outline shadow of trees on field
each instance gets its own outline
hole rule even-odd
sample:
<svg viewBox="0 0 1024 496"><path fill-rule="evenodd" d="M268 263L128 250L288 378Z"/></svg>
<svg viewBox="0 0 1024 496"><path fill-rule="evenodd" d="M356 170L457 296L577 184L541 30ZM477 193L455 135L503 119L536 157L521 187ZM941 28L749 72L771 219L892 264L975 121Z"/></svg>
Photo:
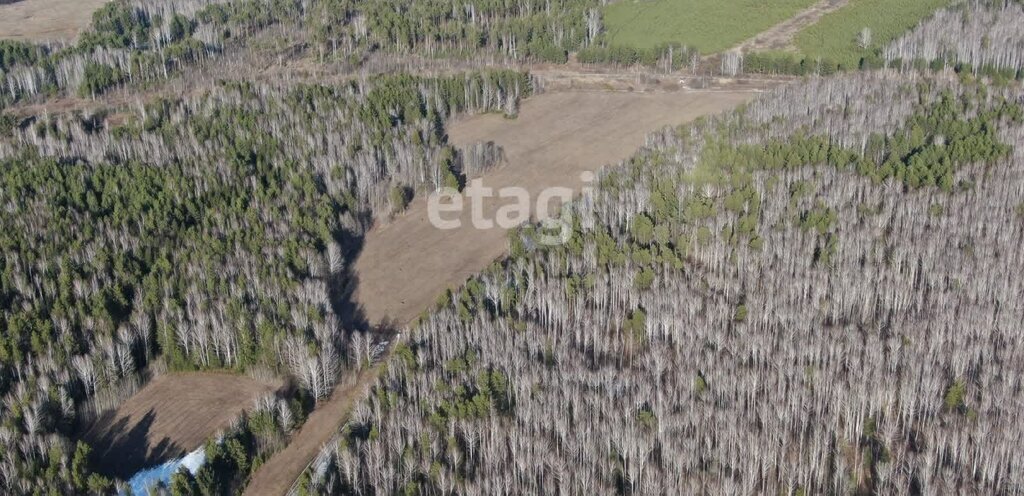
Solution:
<svg viewBox="0 0 1024 496"><path fill-rule="evenodd" d="M344 263L344 269L338 273L333 274L327 279L328 285L329 297L333 312L338 318L343 329L350 331L367 331L370 326L363 307L357 300L356 295L359 282L359 278L355 271L355 264L361 254L365 244L365 235L345 229L340 229L334 236L336 242L341 246ZM368 230L370 221L366 219L361 219L366 225L365 229Z"/></svg>
<svg viewBox="0 0 1024 496"><path fill-rule="evenodd" d="M154 466L184 455L184 448L165 436L158 441L150 439L150 432L156 419L156 412L151 408L140 420L129 427L131 419L127 416L115 419L116 411L109 411L104 413L94 421L94 426L103 426L99 431L95 428L84 435L85 441L93 448L91 464L100 473L126 480L140 470Z"/></svg>
<svg viewBox="0 0 1024 496"><path fill-rule="evenodd" d="M355 270L356 263L363 252L365 245L365 236L372 228L375 221L369 212L356 216L362 228L357 231L342 228L334 234L334 238L341 248L344 262L344 269L328 278L329 297L332 310L339 320L344 335L338 337L345 342L340 344L342 349L348 349L353 333L363 333L369 336L374 344L391 341L401 326L396 320L386 318L379 322L370 322L363 306L358 300L358 292L360 279Z"/></svg>
<svg viewBox="0 0 1024 496"><path fill-rule="evenodd" d="M152 431L158 412L151 408L142 417L118 415L118 410L109 410L102 413L86 426L86 431L79 437L92 447L91 467L101 474L126 480L140 470L153 467L184 455L195 446L182 446L165 435L158 440L152 438ZM329 306L338 320L340 330L335 337L340 350L347 350L353 333L363 333L371 338L374 346L392 341L400 324L388 318L380 322L370 322L362 305L358 300L359 277L354 267L365 246L365 232L369 232L374 221L367 215L358 215L355 220L361 227L353 229L340 228L331 236L340 248L343 262L341 269L322 278L327 285ZM283 397L294 397L295 383L288 380L276 394ZM180 412L160 410L160 415L174 415Z"/></svg>

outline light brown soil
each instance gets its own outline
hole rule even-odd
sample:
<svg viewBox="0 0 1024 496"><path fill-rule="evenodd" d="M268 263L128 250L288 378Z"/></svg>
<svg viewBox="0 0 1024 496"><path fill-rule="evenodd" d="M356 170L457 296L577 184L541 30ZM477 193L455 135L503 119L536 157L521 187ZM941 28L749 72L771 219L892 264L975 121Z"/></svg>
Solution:
<svg viewBox="0 0 1024 496"><path fill-rule="evenodd" d="M94 421L84 437L93 449L93 458L101 472L125 478L142 468L152 466L183 455L195 449L221 429L226 428L242 411L251 407L258 396L277 390L281 385L263 382L244 376L225 373L202 372L198 373L171 373L157 377L117 409L103 414Z"/></svg>
<svg viewBox="0 0 1024 496"><path fill-rule="evenodd" d="M578 190L582 183L579 174L627 159L642 145L647 134L665 126L682 124L698 117L723 111L751 99L757 93L746 91L685 91L652 93L603 92L564 92L544 94L524 101L519 118L511 120L495 114L472 117L455 122L450 131L450 140L459 147L492 140L504 149L507 163L485 175L483 185L497 189L517 185L529 191L535 208L537 195L542 188L560 186ZM370 323L388 319L401 323L409 322L430 306L444 289L457 286L505 253L508 245L506 231L499 228L479 230L470 225L469 200L465 201L461 229L440 230L427 219L427 194L420 194L406 214L370 232L355 267L358 280L357 296ZM510 201L495 199L484 203L484 219L494 219L494 210Z"/></svg>
<svg viewBox="0 0 1024 496"><path fill-rule="evenodd" d="M93 12L110 0L21 0L10 4L0 5L0 39L11 39L41 42L58 40L71 41L75 39L80 31L89 25Z"/></svg>
<svg viewBox="0 0 1024 496"><path fill-rule="evenodd" d="M822 0L793 17L759 34L740 45L739 49L747 51L780 50L795 50L793 43L796 35L803 29L814 24L824 16L839 9L847 4L850 0Z"/></svg>

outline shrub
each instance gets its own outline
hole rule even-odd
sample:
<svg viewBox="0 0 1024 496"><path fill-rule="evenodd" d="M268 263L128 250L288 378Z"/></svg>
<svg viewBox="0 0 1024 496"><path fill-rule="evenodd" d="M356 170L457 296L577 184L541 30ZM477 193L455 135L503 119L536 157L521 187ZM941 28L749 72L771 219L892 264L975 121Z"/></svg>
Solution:
<svg viewBox="0 0 1024 496"><path fill-rule="evenodd" d="M85 68L83 80L79 88L79 95L84 98L90 97L94 97L101 94L108 89L118 84L122 81L122 76L119 70L103 64L90 63Z"/></svg>
<svg viewBox="0 0 1024 496"><path fill-rule="evenodd" d="M654 238L654 224L650 217L645 214L640 214L634 218L631 228L631 233L634 240L642 245L649 245Z"/></svg>
<svg viewBox="0 0 1024 496"><path fill-rule="evenodd" d="M733 320L737 322L742 322L746 321L748 314L748 308L743 304L741 304L736 307L734 314Z"/></svg>
<svg viewBox="0 0 1024 496"><path fill-rule="evenodd" d="M947 409L951 411L961 411L965 405L966 387L966 382L962 379L957 379L954 383L949 386L944 398L944 404Z"/></svg>
<svg viewBox="0 0 1024 496"><path fill-rule="evenodd" d="M389 197L393 214L402 212L406 209L412 198L413 192L408 186L402 185L396 185L390 190Z"/></svg>
<svg viewBox="0 0 1024 496"><path fill-rule="evenodd" d="M653 283L655 277L654 272L650 269L644 269L636 276L635 283L637 289L641 290L645 290L650 289Z"/></svg>

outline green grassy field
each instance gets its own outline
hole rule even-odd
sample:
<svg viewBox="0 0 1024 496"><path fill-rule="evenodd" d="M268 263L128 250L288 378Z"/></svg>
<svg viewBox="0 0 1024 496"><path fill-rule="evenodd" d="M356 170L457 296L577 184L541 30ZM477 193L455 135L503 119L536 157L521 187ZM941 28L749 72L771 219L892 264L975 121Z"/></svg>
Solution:
<svg viewBox="0 0 1024 496"><path fill-rule="evenodd" d="M939 9L951 4L953 0L852 0L848 5L826 16L815 24L806 28L797 35L795 42L800 51L811 58L820 58L832 60L848 68L856 67L862 57L869 55L876 49L886 46L889 42L913 27L922 19ZM858 36L865 26L872 30L872 42L866 49L858 46Z"/></svg>
<svg viewBox="0 0 1024 496"><path fill-rule="evenodd" d="M610 44L647 49L663 43L676 42L699 49L704 54L718 52L732 47L790 17L813 4L816 0L624 0L606 7L604 11L604 22Z"/></svg>

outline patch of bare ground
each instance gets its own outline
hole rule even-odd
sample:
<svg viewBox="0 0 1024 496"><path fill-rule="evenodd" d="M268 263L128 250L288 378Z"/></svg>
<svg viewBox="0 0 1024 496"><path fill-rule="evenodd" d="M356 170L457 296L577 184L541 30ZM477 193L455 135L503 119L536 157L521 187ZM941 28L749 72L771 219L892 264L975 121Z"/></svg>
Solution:
<svg viewBox="0 0 1024 496"><path fill-rule="evenodd" d="M525 100L516 120L493 114L461 118L450 128L450 140L459 147L492 140L504 149L505 163L484 175L484 186L496 188L515 186L526 188L534 197L544 187L563 186L577 191L582 185L580 174L626 159L642 146L648 133L666 126L683 124L699 117L724 111L754 98L754 90L631 93L608 91L549 92ZM406 213L368 232L357 266L357 298L370 322L410 322L431 306L444 289L457 286L507 252L507 232L502 229L477 230L471 226L468 205L460 229L440 230L428 221L426 195L420 194ZM320 404L287 447L267 461L253 476L244 494L248 495L284 495L326 442L330 442L356 401L361 400L377 378L379 367L361 373L351 385L339 387L328 400ZM483 203L483 218L491 218L502 203L495 200Z"/></svg>
<svg viewBox="0 0 1024 496"><path fill-rule="evenodd" d="M796 35L804 28L814 24L824 16L839 9L847 4L851 0L822 0L794 16L742 43L738 48L745 51L782 50L794 50L793 41Z"/></svg>
<svg viewBox="0 0 1024 496"><path fill-rule="evenodd" d="M37 42L54 41L73 41L81 31L89 25L93 12L110 0L20 0L6 4L0 3L0 39L11 39Z"/></svg>
<svg viewBox="0 0 1024 496"><path fill-rule="evenodd" d="M198 447L217 432L227 427L243 411L252 406L256 397L278 390L282 384L261 381L245 376L227 373L208 372L170 373L157 377L117 409L100 415L82 437L92 446L94 460L100 472L126 479L140 469L159 464L181 456Z"/></svg>
<svg viewBox="0 0 1024 496"><path fill-rule="evenodd" d="M581 174L626 159L642 146L648 133L666 126L683 124L696 118L730 109L753 98L756 92L723 90L638 93L585 91L547 93L525 100L517 120L491 114L462 119L454 123L449 132L450 142L462 147L492 140L503 149L506 163L482 177L484 186L498 189L510 186L525 188L535 200L543 188L564 187L578 191L582 185ZM480 230L471 225L469 202L465 206L459 229L440 230L429 221L426 195L419 195L407 213L370 232L355 267L358 280L357 297L371 323L387 319L399 322L409 322L430 306L444 289L458 285L506 253L508 243L506 230L499 228ZM494 219L497 209L512 202L494 198L482 203L483 219Z"/></svg>

